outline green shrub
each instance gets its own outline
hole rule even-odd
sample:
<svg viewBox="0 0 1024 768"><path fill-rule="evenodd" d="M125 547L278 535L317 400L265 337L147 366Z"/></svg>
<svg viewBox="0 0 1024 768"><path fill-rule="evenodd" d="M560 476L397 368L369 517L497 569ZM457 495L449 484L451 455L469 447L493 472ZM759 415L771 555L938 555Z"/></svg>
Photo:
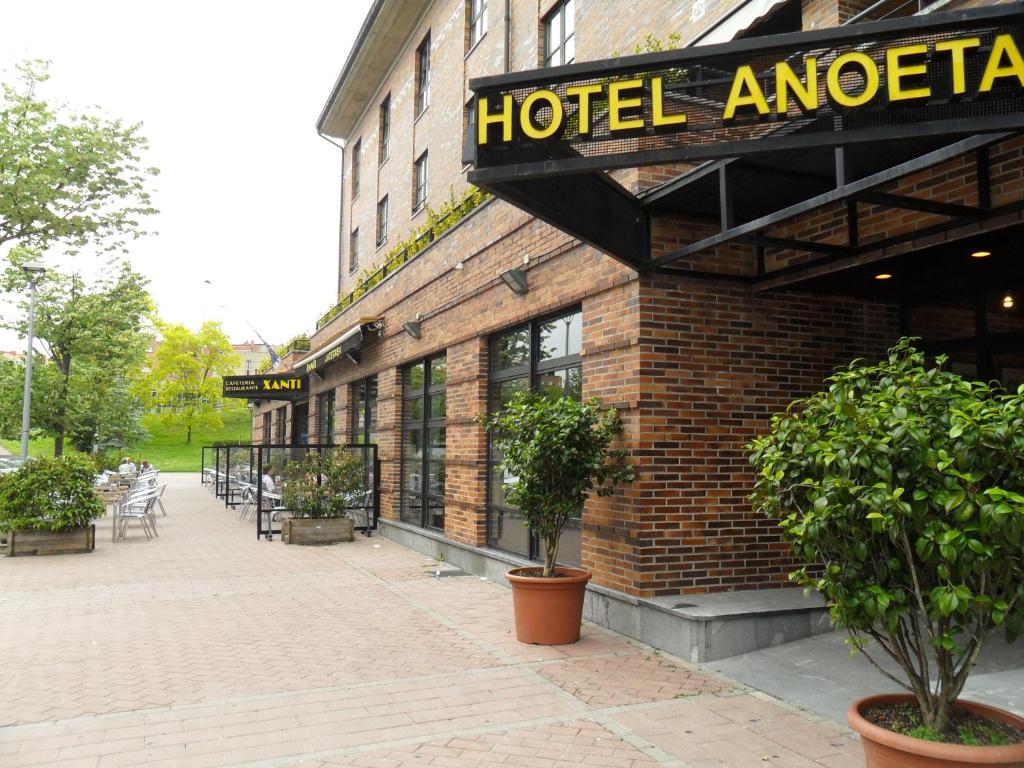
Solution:
<svg viewBox="0 0 1024 768"><path fill-rule="evenodd" d="M594 491L600 496L610 495L619 482L632 482L635 476L633 467L624 463L625 451L611 449L610 445L622 429L619 414L615 409L602 409L598 400L582 401L564 395L520 392L514 395L503 412L494 415L487 424L493 431L494 444L503 455L500 466L505 474L516 478L516 482L507 486L507 501L521 509L529 529L541 539L544 552L544 577L553 576L561 535L568 520L579 515L589 494Z"/></svg>
<svg viewBox="0 0 1024 768"><path fill-rule="evenodd" d="M357 452L336 449L322 452L310 451L302 460L289 462L284 469L285 480L282 486L282 504L297 518L337 518L346 516L346 504L353 494L364 491L366 486L366 470L362 455Z"/></svg>
<svg viewBox="0 0 1024 768"><path fill-rule="evenodd" d="M1002 625L1010 642L1024 630L1024 391L1009 396L997 386L967 381L942 369L944 358L927 368L924 355L904 339L877 365L854 364L828 379L828 390L792 404L788 412L772 418L771 433L752 442L752 459L757 475L753 503L757 510L779 521L784 536L802 560L819 565L791 573L794 582L819 590L828 600L833 621L848 630L852 646L863 650L869 637L901 667L907 681L885 674L917 697L926 727L947 734L951 709L990 634Z"/></svg>
<svg viewBox="0 0 1024 768"><path fill-rule="evenodd" d="M104 515L105 506L94 494L93 486L95 471L93 462L85 457L65 456L60 458L40 458L29 461L16 472L0 475L0 531L6 532L29 529L59 531L88 525L93 520Z"/></svg>

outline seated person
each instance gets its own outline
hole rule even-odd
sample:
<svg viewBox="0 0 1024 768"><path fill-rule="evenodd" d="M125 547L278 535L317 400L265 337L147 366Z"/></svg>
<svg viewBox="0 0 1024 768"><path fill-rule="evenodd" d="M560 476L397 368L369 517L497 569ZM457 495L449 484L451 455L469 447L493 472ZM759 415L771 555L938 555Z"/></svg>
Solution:
<svg viewBox="0 0 1024 768"><path fill-rule="evenodd" d="M277 489L273 476L273 465L269 464L264 467L263 475L261 480L263 491L270 493L275 493Z"/></svg>

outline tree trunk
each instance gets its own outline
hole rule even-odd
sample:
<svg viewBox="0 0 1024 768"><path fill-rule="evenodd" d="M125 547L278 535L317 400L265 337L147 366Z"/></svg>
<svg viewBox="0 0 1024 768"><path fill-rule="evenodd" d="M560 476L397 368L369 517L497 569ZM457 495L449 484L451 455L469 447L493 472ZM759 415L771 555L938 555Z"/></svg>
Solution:
<svg viewBox="0 0 1024 768"><path fill-rule="evenodd" d="M192 427L190 424L187 428L187 438L186 440L187 444L190 444L192 439Z"/></svg>
<svg viewBox="0 0 1024 768"><path fill-rule="evenodd" d="M542 539L542 544L544 551L544 567L542 577L554 577L554 569L557 557L558 543L558 538L556 535L552 540Z"/></svg>
<svg viewBox="0 0 1024 768"><path fill-rule="evenodd" d="M60 368L62 376L55 421L54 438L54 457L59 458L64 454L64 442L66 430L67 406L71 361L70 355L62 355L60 361Z"/></svg>

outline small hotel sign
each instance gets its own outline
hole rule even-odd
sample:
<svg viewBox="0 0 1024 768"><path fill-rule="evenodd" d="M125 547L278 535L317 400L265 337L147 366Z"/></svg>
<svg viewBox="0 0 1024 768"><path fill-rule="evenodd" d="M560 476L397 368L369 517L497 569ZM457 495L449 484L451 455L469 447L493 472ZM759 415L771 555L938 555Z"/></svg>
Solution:
<svg viewBox="0 0 1024 768"><path fill-rule="evenodd" d="M832 30L791 34L475 80L470 84L477 96L475 128L476 180L506 177L512 165L522 177L855 142L1024 128L1024 15L1016 4L1008 10L1004 7L909 18ZM507 171L488 174L487 169L500 167Z"/></svg>
<svg viewBox="0 0 1024 768"><path fill-rule="evenodd" d="M266 375L262 376L227 376L223 378L223 396L235 398L278 400L295 400L304 397L308 394L308 379L304 376L280 375Z"/></svg>

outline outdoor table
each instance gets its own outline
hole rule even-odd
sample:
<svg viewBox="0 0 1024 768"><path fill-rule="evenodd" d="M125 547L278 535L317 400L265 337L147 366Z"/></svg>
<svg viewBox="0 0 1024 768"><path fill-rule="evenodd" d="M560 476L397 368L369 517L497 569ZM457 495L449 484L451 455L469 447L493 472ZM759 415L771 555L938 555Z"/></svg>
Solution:
<svg viewBox="0 0 1024 768"><path fill-rule="evenodd" d="M121 504L125 496L130 491L117 485L113 486L97 486L94 491L98 498L107 506L112 507L111 513L113 525L112 536L112 542L116 541L117 529L117 523Z"/></svg>

